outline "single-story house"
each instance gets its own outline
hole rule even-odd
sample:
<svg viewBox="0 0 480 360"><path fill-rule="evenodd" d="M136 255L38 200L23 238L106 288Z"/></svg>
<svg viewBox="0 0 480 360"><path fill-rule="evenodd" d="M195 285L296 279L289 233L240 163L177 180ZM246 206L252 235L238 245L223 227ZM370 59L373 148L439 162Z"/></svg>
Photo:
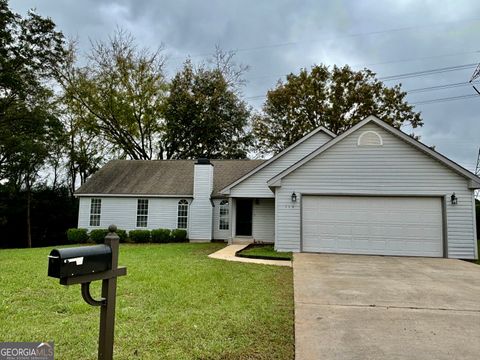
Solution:
<svg viewBox="0 0 480 360"><path fill-rule="evenodd" d="M183 228L187 230L190 241L224 240L229 242L244 241L271 242L280 251L419 256L477 259L474 189L480 188L480 178L434 150L375 117L370 116L338 136L321 126L269 160L172 160L144 161L120 160L110 161L75 192L80 201L78 226L86 229L105 228L112 223L123 229Z"/></svg>

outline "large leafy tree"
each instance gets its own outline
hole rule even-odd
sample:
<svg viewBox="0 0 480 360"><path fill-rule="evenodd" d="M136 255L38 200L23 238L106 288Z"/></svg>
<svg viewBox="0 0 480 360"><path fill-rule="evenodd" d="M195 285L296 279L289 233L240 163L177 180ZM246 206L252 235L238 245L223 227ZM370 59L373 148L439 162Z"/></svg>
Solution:
<svg viewBox="0 0 480 360"><path fill-rule="evenodd" d="M228 64L220 65L224 59L220 59L213 68L202 66L195 68L190 61L186 61L182 70L176 74L171 83L169 97L167 98L164 115L165 121L166 157L171 158L194 158L198 157L219 158L245 158L252 140L251 136L247 131L250 112L245 102L240 99L237 89L238 82L234 76L227 76L235 73Z"/></svg>
<svg viewBox="0 0 480 360"><path fill-rule="evenodd" d="M3 185L17 191L22 189L26 191L27 199L27 232L28 246L31 246L30 215L31 190L38 178L40 172L52 155L52 144L62 143L62 125L57 116L57 109L49 82L53 80L55 73L65 56L63 35L55 30L55 24L49 19L42 17L30 11L25 19L9 10L7 0L0 0L0 179Z"/></svg>
<svg viewBox="0 0 480 360"><path fill-rule="evenodd" d="M162 158L165 150L162 140L163 129L162 114L167 88L167 83L164 74L164 58L160 49L154 52L137 48L131 35L120 30L106 41L93 42L87 64L83 66L77 64L73 50L71 51L68 63L61 74L61 80L64 91L64 102L69 113L76 118L81 120L84 131L97 134L117 149L121 150L125 156L134 159L147 159Z"/></svg>
<svg viewBox="0 0 480 360"><path fill-rule="evenodd" d="M276 88L267 93L267 98L263 106L263 111L254 118L253 130L257 141L257 150L263 153L279 152L293 143L318 126L323 126L338 134L348 129L369 115L376 115L385 121L399 128L405 124L409 124L414 128L423 125L420 113L414 111L413 106L408 104L405 99L406 93L402 91L400 85L389 87L377 79L374 73L367 69L359 71L353 71L349 66L339 67L335 66L331 69L323 65L314 65L310 71L302 69L299 74L292 74L288 75L285 82L279 82Z"/></svg>

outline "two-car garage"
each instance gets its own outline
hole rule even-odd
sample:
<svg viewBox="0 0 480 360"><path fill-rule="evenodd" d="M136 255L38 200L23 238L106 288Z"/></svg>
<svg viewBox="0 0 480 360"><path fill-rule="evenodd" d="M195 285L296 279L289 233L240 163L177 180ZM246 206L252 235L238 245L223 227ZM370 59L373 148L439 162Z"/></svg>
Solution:
<svg viewBox="0 0 480 360"><path fill-rule="evenodd" d="M413 256L444 257L444 233L442 203L442 197L372 196L322 196L304 195L302 199L302 236L301 251L310 252Z"/></svg>
<svg viewBox="0 0 480 360"><path fill-rule="evenodd" d="M480 178L442 155L399 130L374 117L368 117L299 160L267 181L267 185L275 194L275 250L280 251L406 256L440 257L464 259L478 259L474 190L480 188Z"/></svg>

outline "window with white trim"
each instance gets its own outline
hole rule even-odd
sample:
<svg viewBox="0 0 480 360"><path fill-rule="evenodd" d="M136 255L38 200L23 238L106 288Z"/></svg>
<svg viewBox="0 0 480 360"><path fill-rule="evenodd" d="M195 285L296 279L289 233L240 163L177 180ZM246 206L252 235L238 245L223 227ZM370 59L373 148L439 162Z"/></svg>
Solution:
<svg viewBox="0 0 480 360"><path fill-rule="evenodd" d="M219 209L219 230L229 230L229 201L227 200L223 200L220 202Z"/></svg>
<svg viewBox="0 0 480 360"><path fill-rule="evenodd" d="M188 221L188 201L184 199L183 199L178 202L178 207L177 228L179 229L187 229Z"/></svg>
<svg viewBox="0 0 480 360"><path fill-rule="evenodd" d="M101 208L101 199L97 198L92 198L91 200L90 215L90 220L89 222L90 226L100 226Z"/></svg>
<svg viewBox="0 0 480 360"><path fill-rule="evenodd" d="M137 214L136 227L147 227L148 217L148 199L138 199L137 202Z"/></svg>

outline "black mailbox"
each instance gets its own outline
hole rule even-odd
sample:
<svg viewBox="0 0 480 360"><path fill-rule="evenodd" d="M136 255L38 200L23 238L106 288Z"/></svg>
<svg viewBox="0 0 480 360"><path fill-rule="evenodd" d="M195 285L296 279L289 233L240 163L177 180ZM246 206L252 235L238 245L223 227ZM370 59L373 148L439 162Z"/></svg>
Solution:
<svg viewBox="0 0 480 360"><path fill-rule="evenodd" d="M102 244L103 245L88 246L59 249L54 249L49 253L48 276L61 279L66 278L102 272L112 269L112 251L110 246Z"/></svg>

